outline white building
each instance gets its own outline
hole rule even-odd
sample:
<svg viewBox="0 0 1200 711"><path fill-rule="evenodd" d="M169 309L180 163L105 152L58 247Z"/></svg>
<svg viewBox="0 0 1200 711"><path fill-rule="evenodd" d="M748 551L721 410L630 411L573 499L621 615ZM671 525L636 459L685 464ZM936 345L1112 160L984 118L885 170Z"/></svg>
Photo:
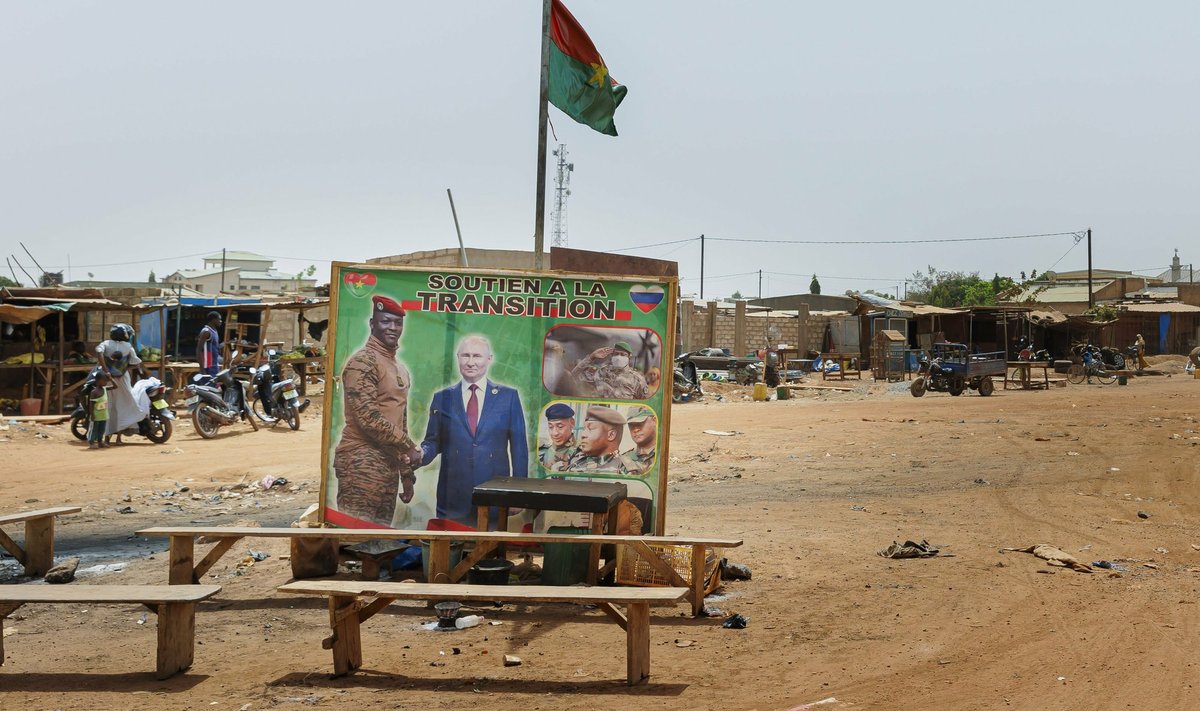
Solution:
<svg viewBox="0 0 1200 711"><path fill-rule="evenodd" d="M285 274L274 269L274 260L251 252L228 251L203 257L204 269L180 269L162 279L162 283L179 284L204 294L231 293L237 294L274 293L310 291L315 288L316 279L303 274Z"/></svg>

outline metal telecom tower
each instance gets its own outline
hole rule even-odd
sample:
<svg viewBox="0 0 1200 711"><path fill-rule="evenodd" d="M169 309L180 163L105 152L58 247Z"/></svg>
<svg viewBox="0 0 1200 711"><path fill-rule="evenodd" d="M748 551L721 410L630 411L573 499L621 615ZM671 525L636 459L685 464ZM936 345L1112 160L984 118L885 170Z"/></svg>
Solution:
<svg viewBox="0 0 1200 711"><path fill-rule="evenodd" d="M553 151L553 155L557 157L557 165L555 181L555 197L552 218L552 246L567 246L567 198L570 194L570 178L575 164L566 162L567 151L564 144L558 144L558 148Z"/></svg>

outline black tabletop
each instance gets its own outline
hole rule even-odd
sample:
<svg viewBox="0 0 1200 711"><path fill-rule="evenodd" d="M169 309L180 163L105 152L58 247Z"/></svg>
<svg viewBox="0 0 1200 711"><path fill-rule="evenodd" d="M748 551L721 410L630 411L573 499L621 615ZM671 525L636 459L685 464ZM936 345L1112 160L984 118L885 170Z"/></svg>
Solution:
<svg viewBox="0 0 1200 711"><path fill-rule="evenodd" d="M472 496L472 506L497 506L543 510L598 513L607 512L627 495L627 486L620 482L594 482L560 479L548 479L517 477L497 477L475 487Z"/></svg>

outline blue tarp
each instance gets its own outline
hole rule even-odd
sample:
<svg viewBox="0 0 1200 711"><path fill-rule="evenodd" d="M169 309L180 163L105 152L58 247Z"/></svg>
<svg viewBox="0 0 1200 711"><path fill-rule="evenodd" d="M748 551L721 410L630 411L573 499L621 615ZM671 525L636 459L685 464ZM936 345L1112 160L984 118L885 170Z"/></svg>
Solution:
<svg viewBox="0 0 1200 711"><path fill-rule="evenodd" d="M1160 353L1167 353L1167 346L1168 334L1170 323L1170 313L1161 313L1159 321L1159 349Z"/></svg>

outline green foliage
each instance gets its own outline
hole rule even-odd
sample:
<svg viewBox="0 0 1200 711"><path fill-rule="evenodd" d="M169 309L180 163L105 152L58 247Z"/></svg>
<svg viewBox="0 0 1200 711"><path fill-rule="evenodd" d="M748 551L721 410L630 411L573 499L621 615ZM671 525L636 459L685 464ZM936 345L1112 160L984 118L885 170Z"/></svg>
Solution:
<svg viewBox="0 0 1200 711"><path fill-rule="evenodd" d="M155 272L152 269L149 273L147 281L150 283L156 283L157 281Z"/></svg>
<svg viewBox="0 0 1200 711"><path fill-rule="evenodd" d="M0 276L0 287L19 287L20 284L6 277Z"/></svg>
<svg viewBox="0 0 1200 711"><path fill-rule="evenodd" d="M809 294L820 295L821 293L821 287L816 274L814 273L811 281L809 287Z"/></svg>
<svg viewBox="0 0 1200 711"><path fill-rule="evenodd" d="M745 298L740 291L734 291L730 298L733 300L740 300Z"/></svg>
<svg viewBox="0 0 1200 711"><path fill-rule="evenodd" d="M996 275L990 280L982 279L977 272L940 271L929 265L925 273L919 272L913 274L908 291L908 299L946 308L991 305L997 304L997 296L1016 286L1011 278Z"/></svg>
<svg viewBox="0 0 1200 711"><path fill-rule="evenodd" d="M1116 320L1119 316L1119 311L1113 304L1096 304L1084 313L1095 321L1102 321L1104 322Z"/></svg>

